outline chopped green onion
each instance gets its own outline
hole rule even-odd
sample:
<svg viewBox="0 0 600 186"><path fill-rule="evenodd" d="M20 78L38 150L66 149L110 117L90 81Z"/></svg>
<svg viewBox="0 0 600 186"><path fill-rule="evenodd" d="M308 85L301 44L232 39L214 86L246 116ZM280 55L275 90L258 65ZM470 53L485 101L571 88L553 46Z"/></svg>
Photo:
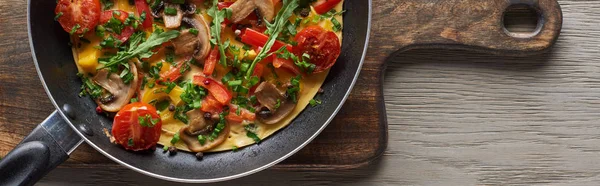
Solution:
<svg viewBox="0 0 600 186"><path fill-rule="evenodd" d="M199 31L197 29L193 28L192 28L188 31L191 33L195 35L198 35Z"/></svg>
<svg viewBox="0 0 600 186"><path fill-rule="evenodd" d="M242 81L240 80L237 80L233 81L228 81L228 85L231 86L238 86L242 84Z"/></svg>
<svg viewBox="0 0 600 186"><path fill-rule="evenodd" d="M169 15L177 15L177 10L174 8L169 7L165 7L164 12L164 14Z"/></svg>
<svg viewBox="0 0 600 186"><path fill-rule="evenodd" d="M179 133L175 133L173 137L170 142L171 144L175 144L180 140L180 136Z"/></svg>

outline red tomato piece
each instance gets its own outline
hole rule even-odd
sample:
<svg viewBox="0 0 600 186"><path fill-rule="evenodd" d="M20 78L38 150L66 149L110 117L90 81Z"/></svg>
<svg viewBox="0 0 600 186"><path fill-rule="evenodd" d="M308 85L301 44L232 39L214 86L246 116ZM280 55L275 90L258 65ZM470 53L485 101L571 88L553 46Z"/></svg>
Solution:
<svg viewBox="0 0 600 186"><path fill-rule="evenodd" d="M197 75L195 77L194 75L193 83L197 85L201 86L207 89L210 94L212 94L217 101L223 105L227 105L231 101L232 97L231 93L229 92L225 86L218 82L210 78L205 77Z"/></svg>
<svg viewBox="0 0 600 186"><path fill-rule="evenodd" d="M205 61L203 70L203 74L207 76L211 76L214 71L216 65L219 60L220 56L219 51L217 46L216 46L210 51L209 55Z"/></svg>
<svg viewBox="0 0 600 186"><path fill-rule="evenodd" d="M341 0L317 0L313 5L315 11L319 14L323 14L329 11L335 7L335 6L341 2Z"/></svg>
<svg viewBox="0 0 600 186"><path fill-rule="evenodd" d="M339 39L335 33L330 31L327 31L322 28L318 26L312 26L305 28L301 31L295 36L295 41L299 44L293 48L293 53L298 56L302 56L302 54L306 53L310 55L310 62L316 65L316 67L312 73L317 73L322 72L330 68L334 65L341 52L341 47Z"/></svg>
<svg viewBox="0 0 600 186"><path fill-rule="evenodd" d="M168 81L173 82L178 80L182 75L181 68L187 63L185 62L189 60L189 58L178 62L175 66L171 66L171 68L167 71L163 73L160 74L160 78L164 81Z"/></svg>
<svg viewBox="0 0 600 186"><path fill-rule="evenodd" d="M56 6L55 10L55 14L59 16L57 20L65 31L70 33L74 30L73 34L83 34L87 31L92 31L96 26L100 18L101 11L101 7L100 0L59 0Z"/></svg>
<svg viewBox="0 0 600 186"><path fill-rule="evenodd" d="M122 22L124 22L127 18L128 17L128 13L124 11L120 10L109 10L102 12L102 13L100 17L99 24L104 24L106 23L113 17L117 19ZM131 35L135 32L134 28L130 26L127 26L122 29L120 34L116 35L115 33L115 37L121 41L123 43L127 41ZM119 12L117 13L115 15L115 12Z"/></svg>
<svg viewBox="0 0 600 186"><path fill-rule="evenodd" d="M148 29L152 28L153 21L152 19L152 15L150 9L146 0L135 0L135 5L137 10L138 16L141 16L144 12L145 14L145 18L143 22L142 21L142 26L144 29Z"/></svg>
<svg viewBox="0 0 600 186"><path fill-rule="evenodd" d="M241 36L241 41L244 43L255 46L256 47L262 47L266 44L269 37L269 36L266 35L255 30L248 28L247 28ZM292 46L283 42L279 41L275 41L275 42L270 50L270 52L274 52L285 46L288 50L288 51L292 51Z"/></svg>
<svg viewBox="0 0 600 186"><path fill-rule="evenodd" d="M230 108L229 113L225 118L227 121L235 123L240 123L244 121L244 120L253 121L256 119L256 115L248 110L243 108L240 108L240 115L237 114L237 112L238 106L236 105L230 104L229 107Z"/></svg>
<svg viewBox="0 0 600 186"><path fill-rule="evenodd" d="M230 7L234 2L219 2L217 5L219 10L223 10L222 9Z"/></svg>
<svg viewBox="0 0 600 186"><path fill-rule="evenodd" d="M208 112L214 114L216 114L222 112L223 108L223 105L218 101L217 101L215 97L210 94L206 96L202 102L201 109L204 112Z"/></svg>
<svg viewBox="0 0 600 186"><path fill-rule="evenodd" d="M130 150L137 151L149 149L156 145L160 137L162 124L160 117L157 113L156 109L151 105L140 102L136 102L124 106L115 116L112 129L112 134L118 144L122 145L125 149ZM141 117L145 122L145 126L139 123ZM152 124L153 120L157 123Z"/></svg>
<svg viewBox="0 0 600 186"><path fill-rule="evenodd" d="M302 73L298 66L297 66L291 61L292 60L279 58L275 55L273 55L273 66L276 68L280 68L282 67L287 70L297 75L303 74Z"/></svg>
<svg viewBox="0 0 600 186"><path fill-rule="evenodd" d="M254 69L252 76L261 77L263 75L264 71L264 64L260 62L258 63L257 63Z"/></svg>
<svg viewBox="0 0 600 186"><path fill-rule="evenodd" d="M104 24L108 22L113 16L120 21L123 22L127 19L128 15L128 13L122 10L105 10L107 11L103 11L100 17L99 24ZM115 12L118 12L116 15Z"/></svg>

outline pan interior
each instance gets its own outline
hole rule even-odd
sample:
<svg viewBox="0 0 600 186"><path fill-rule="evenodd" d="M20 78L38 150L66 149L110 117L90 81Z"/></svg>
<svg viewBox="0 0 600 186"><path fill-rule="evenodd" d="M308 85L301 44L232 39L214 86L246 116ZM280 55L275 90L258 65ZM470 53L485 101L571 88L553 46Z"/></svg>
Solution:
<svg viewBox="0 0 600 186"><path fill-rule="evenodd" d="M137 153L124 150L120 146L111 144L104 133L111 130L112 120L95 112L96 105L90 98L79 98L81 82L77 75L77 68L74 63L69 42L68 33L64 32L59 24L53 20L56 1L42 0L29 0L28 23L33 56L40 76L51 100L64 117L60 108L66 104L70 105L75 113L76 118L66 118L74 129L78 130L83 125L90 128L94 135L85 135L77 131L90 145L106 156L128 167L145 174L167 180L183 182L211 182L225 180L247 175L271 166L289 156L305 145L319 133L333 117L347 96L356 79L361 66L367 44L370 16L370 1L345 1L344 8L347 12L344 16L345 27L343 31L343 39L342 52L336 63L332 68L322 87L326 92L319 97L324 103L318 107L307 108L287 127L266 139L259 144L243 148L235 152L231 151L205 154L203 161L198 161L194 154L181 152L171 156L160 149L151 152Z"/></svg>

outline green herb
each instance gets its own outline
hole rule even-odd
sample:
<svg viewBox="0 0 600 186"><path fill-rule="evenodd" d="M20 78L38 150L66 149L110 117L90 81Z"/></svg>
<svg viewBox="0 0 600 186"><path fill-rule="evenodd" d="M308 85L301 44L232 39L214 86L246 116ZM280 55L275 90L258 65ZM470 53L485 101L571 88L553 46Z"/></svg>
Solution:
<svg viewBox="0 0 600 186"><path fill-rule="evenodd" d="M257 143L259 143L261 140L256 133L257 129L257 126L254 124L248 124L250 125L245 125L244 128L246 131L246 133L247 137L251 138Z"/></svg>
<svg viewBox="0 0 600 186"><path fill-rule="evenodd" d="M163 147L163 151L166 151L164 152L168 151L168 146L164 145Z"/></svg>
<svg viewBox="0 0 600 186"><path fill-rule="evenodd" d="M164 14L169 15L177 15L177 10L174 8L169 7L165 7L164 10Z"/></svg>
<svg viewBox="0 0 600 186"><path fill-rule="evenodd" d="M232 151L234 152L238 151L238 147L234 145L233 147L232 145Z"/></svg>
<svg viewBox="0 0 600 186"><path fill-rule="evenodd" d="M227 8L226 8L222 10L218 10L218 0L212 0L212 4L211 8L208 9L207 14L213 18L212 23L213 21L213 23L210 28L212 39L211 38L211 43L216 46L218 46L220 54L220 64L224 66L226 66L226 61L225 48L227 48L228 47L224 45L226 44L221 44L221 24L228 15L231 16L231 9Z"/></svg>
<svg viewBox="0 0 600 186"><path fill-rule="evenodd" d="M122 42L118 39L114 37L112 36L114 35L109 35L108 37L100 42L100 47L103 48L117 48Z"/></svg>
<svg viewBox="0 0 600 186"><path fill-rule="evenodd" d="M309 73L309 74L313 72L316 67L316 65L312 63L310 63L310 55L306 53L305 53L299 58L295 55L287 50L288 49L284 47L275 52L276 53L278 58L287 59L291 59L294 63L298 67L305 72Z"/></svg>
<svg viewBox="0 0 600 186"><path fill-rule="evenodd" d="M332 28L334 32L338 32L342 30L342 24L341 26L340 22L336 21L338 20L334 18L331 18L331 23L332 21L333 26Z"/></svg>
<svg viewBox="0 0 600 186"><path fill-rule="evenodd" d="M168 82L164 82L164 84L168 87L163 91L168 94L173 90L176 85L176 83L167 81Z"/></svg>
<svg viewBox="0 0 600 186"><path fill-rule="evenodd" d="M187 124L188 122L188 118L186 114L185 115L186 110L184 109L187 107L183 106L178 106L178 108L177 106L173 117L178 120L182 121L182 122Z"/></svg>
<svg viewBox="0 0 600 186"><path fill-rule="evenodd" d="M101 96L102 94L103 88L98 85L96 85L93 81L86 77L81 74L78 74L82 80L83 83L81 87L81 91L79 95L82 96L88 95L93 99L95 99Z"/></svg>
<svg viewBox="0 0 600 186"><path fill-rule="evenodd" d="M134 145L134 142L132 138L129 138L128 141L128 146L130 146L130 147Z"/></svg>
<svg viewBox="0 0 600 186"><path fill-rule="evenodd" d="M128 84L133 80L134 76L129 70L130 69L124 69L121 73L120 75L119 75L123 82L123 83Z"/></svg>
<svg viewBox="0 0 600 186"><path fill-rule="evenodd" d="M139 116L138 119L139 124L144 127L153 127L161 120L159 119L153 119L151 115L149 114L147 114L143 116Z"/></svg>
<svg viewBox="0 0 600 186"><path fill-rule="evenodd" d="M315 99L311 99L309 102L310 106L314 106L312 107L322 104L322 101Z"/></svg>
<svg viewBox="0 0 600 186"><path fill-rule="evenodd" d="M175 30L164 32L160 29L156 29L145 42L141 42L141 38L139 42L130 41L130 48L126 51L120 51L114 56L110 58L109 62L106 63L104 68L110 67L125 63L130 59L134 57L147 58L155 54L151 50L152 48L179 36L179 32ZM137 43L141 43L138 46Z"/></svg>
<svg viewBox="0 0 600 186"><path fill-rule="evenodd" d="M299 74L298 76L291 78L290 81L291 86L289 88L288 86L287 92L290 97L295 104L297 101L297 93L299 92L300 88L300 81L301 77Z"/></svg>
<svg viewBox="0 0 600 186"><path fill-rule="evenodd" d="M114 15L109 19L107 23L104 24L104 27L108 29L110 31L115 33L120 34L124 27L123 23L118 19L114 17L116 15L112 14Z"/></svg>
<svg viewBox="0 0 600 186"><path fill-rule="evenodd" d="M165 61L171 64L175 63L174 62L175 55L173 50L169 49L167 51L166 49L165 56Z"/></svg>
<svg viewBox="0 0 600 186"><path fill-rule="evenodd" d="M185 2L185 0L172 0L169 2L176 4L184 4Z"/></svg>
<svg viewBox="0 0 600 186"><path fill-rule="evenodd" d="M250 69L246 73L246 77L249 78L253 73L257 63L261 61L268 56L268 52L270 51L278 36L282 32L283 28L291 15L292 15L294 10L299 6L298 0L283 0L283 7L278 13L274 19L274 23L265 22L267 29L265 33L270 36L267 42L263 48L256 57L252 63Z"/></svg>
<svg viewBox="0 0 600 186"><path fill-rule="evenodd" d="M195 35L198 35L199 31L197 29L193 28L189 29L189 32Z"/></svg>
<svg viewBox="0 0 600 186"><path fill-rule="evenodd" d="M149 72L150 76L154 77L153 78L158 80L160 77L160 71L162 67L162 62L157 62L156 65L151 67Z"/></svg>
<svg viewBox="0 0 600 186"><path fill-rule="evenodd" d="M194 84L190 82L185 82L182 87L184 91L183 92L180 96L180 97L185 104L186 102L185 106L191 109L197 109L201 107L201 101L203 97L207 95L206 90L202 87Z"/></svg>
<svg viewBox="0 0 600 186"><path fill-rule="evenodd" d="M227 82L228 86L238 86L242 84L242 80L237 80L233 81L229 81L228 84Z"/></svg>
<svg viewBox="0 0 600 186"><path fill-rule="evenodd" d="M154 0L154 1L150 7L152 8L150 9L155 9L159 6L162 1L163 0Z"/></svg>
<svg viewBox="0 0 600 186"><path fill-rule="evenodd" d="M133 103L138 102L138 99L136 98L131 98L130 101L130 103Z"/></svg>
<svg viewBox="0 0 600 186"><path fill-rule="evenodd" d="M191 68L189 64L193 62L184 62L184 64L182 64L181 69L180 67L179 73L183 75L185 72Z"/></svg>
<svg viewBox="0 0 600 186"><path fill-rule="evenodd" d="M102 25L98 25L97 27L96 25L95 31L97 36L102 37L104 36L105 29Z"/></svg>
<svg viewBox="0 0 600 186"><path fill-rule="evenodd" d="M103 10L107 10L111 9L114 4L111 0L101 0L102 8Z"/></svg>
<svg viewBox="0 0 600 186"><path fill-rule="evenodd" d="M59 13L55 15L54 20L57 21L63 14L63 12L59 12Z"/></svg>
<svg viewBox="0 0 600 186"><path fill-rule="evenodd" d="M175 144L180 140L180 136L179 133L175 133L173 137L170 142L171 144Z"/></svg>
<svg viewBox="0 0 600 186"><path fill-rule="evenodd" d="M281 105L281 100L279 99L278 98L274 107L274 109L278 109Z"/></svg>
<svg viewBox="0 0 600 186"><path fill-rule="evenodd" d="M217 138L219 134L220 134L222 130L224 130L226 124L225 121L225 113L221 113L220 115L219 113L219 121L215 128L208 138L211 142L212 141Z"/></svg>
<svg viewBox="0 0 600 186"><path fill-rule="evenodd" d="M78 29L82 27L78 24L76 24L71 30L69 33L71 35L73 35L77 30Z"/></svg>
<svg viewBox="0 0 600 186"><path fill-rule="evenodd" d="M203 135L199 135L198 138L199 143L202 145L204 145L206 142L206 137Z"/></svg>

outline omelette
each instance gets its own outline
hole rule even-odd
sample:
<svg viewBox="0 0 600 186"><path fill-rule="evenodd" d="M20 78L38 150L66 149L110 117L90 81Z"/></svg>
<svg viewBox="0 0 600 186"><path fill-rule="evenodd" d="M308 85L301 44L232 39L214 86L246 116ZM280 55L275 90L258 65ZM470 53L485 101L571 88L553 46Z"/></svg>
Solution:
<svg viewBox="0 0 600 186"><path fill-rule="evenodd" d="M55 11L56 19L71 36L72 52L83 84L80 96L91 97L98 105L95 112L114 118L113 126L110 130L110 140L128 150L137 151L151 149L159 144L166 150L172 151L177 149L196 153L235 150L261 141L285 127L303 110L321 103L315 97L321 90L321 86L340 54L343 23L343 0L127 0L59 0Z"/></svg>

